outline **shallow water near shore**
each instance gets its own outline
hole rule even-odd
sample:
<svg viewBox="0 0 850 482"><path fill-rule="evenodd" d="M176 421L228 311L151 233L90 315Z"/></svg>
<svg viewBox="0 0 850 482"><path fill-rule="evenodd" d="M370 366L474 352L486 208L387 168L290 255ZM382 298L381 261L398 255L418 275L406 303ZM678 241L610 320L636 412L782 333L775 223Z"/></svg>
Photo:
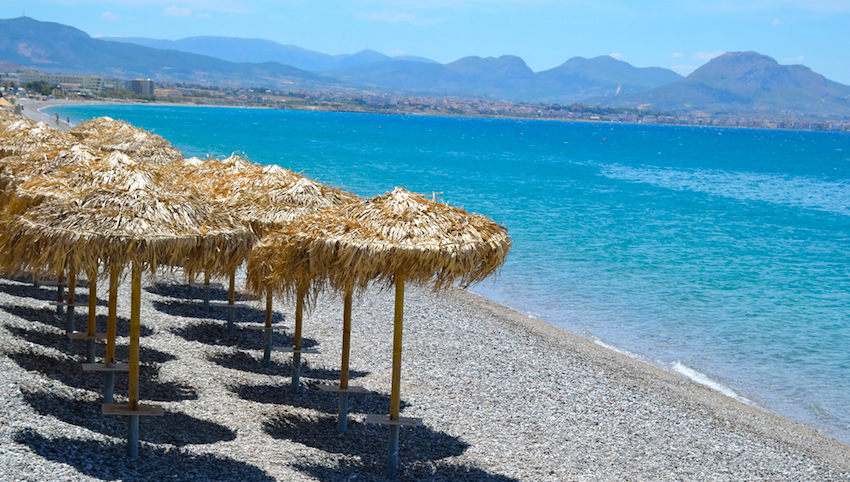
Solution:
<svg viewBox="0 0 850 482"><path fill-rule="evenodd" d="M527 120L426 117L172 106L82 106L61 106L50 111L78 122L107 114L162 135L189 156L228 155L238 150L257 162L280 165L368 197L401 185L496 219L507 226L515 244L499 279L472 288L475 292L541 320L615 348L662 367L715 386L753 404L816 429L844 443L850 443L850 134L840 133L550 122Z"/></svg>

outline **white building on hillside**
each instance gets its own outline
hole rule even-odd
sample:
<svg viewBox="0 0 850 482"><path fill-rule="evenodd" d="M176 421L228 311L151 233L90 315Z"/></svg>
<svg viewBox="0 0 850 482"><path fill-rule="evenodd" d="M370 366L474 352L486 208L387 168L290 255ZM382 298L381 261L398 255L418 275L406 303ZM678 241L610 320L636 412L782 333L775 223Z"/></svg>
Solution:
<svg viewBox="0 0 850 482"><path fill-rule="evenodd" d="M102 92L103 88L103 77L95 76L72 74L49 74L31 71L32 72L22 72L18 73L18 84L22 85L33 82L46 82L53 85L64 84L79 84L83 90L87 90L93 92Z"/></svg>

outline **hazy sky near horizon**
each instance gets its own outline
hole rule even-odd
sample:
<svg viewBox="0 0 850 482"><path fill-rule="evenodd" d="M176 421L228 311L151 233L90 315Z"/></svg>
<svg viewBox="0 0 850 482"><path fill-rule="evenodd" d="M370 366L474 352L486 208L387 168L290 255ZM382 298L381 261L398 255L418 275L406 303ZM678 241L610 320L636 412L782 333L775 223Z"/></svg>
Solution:
<svg viewBox="0 0 850 482"><path fill-rule="evenodd" d="M550 69L575 56L592 57L608 54L638 67L658 66L672 69L685 76L721 52L752 50L770 56L784 64L803 64L833 80L850 85L850 0L719 0L699 3L689 0L581 0L312 0L34 0L23 2L2 1L0 18L27 17L74 26L93 36L145 37L171 40L192 36L211 35L250 38L262 38L330 54L354 53L369 48L389 55L412 54L445 63L472 55L487 57L508 54L520 56L535 72Z"/></svg>

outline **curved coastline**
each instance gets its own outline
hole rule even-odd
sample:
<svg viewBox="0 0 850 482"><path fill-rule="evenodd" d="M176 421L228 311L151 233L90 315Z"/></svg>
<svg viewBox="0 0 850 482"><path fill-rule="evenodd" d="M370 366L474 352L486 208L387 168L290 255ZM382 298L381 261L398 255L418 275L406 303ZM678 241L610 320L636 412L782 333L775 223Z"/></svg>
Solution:
<svg viewBox="0 0 850 482"><path fill-rule="evenodd" d="M437 320L452 327L442 333L463 337L465 326L460 312L476 319L474 341L497 340L507 346L504 352L492 352L490 356L504 356L515 364L534 367L542 373L539 383L550 387L545 396L558 397L565 403L551 405L572 415L571 422L582 421L582 414L575 411L574 403L603 410L606 401L616 405L633 405L630 400L638 399L656 407L666 416L649 420L667 428L669 439L656 439L650 452L664 461L656 469L655 475L681 476L687 480L707 480L675 471L673 466L677 452L674 435L683 428L681 422L668 416L671 411L681 414L690 424L715 427L717 439L704 439L705 447L728 440L745 441L745 449L734 451L739 458L748 460L754 472L737 472L745 478L758 479L761 472L781 475L782 462L768 468L753 462L756 452L747 453L747 448L758 447L769 452L768 463L801 456L806 462L822 468L806 480L816 480L825 475L842 480L850 480L850 448L802 426L725 396L696 383L522 314L472 293L457 290L439 300L435 308ZM523 405L535 402L535 396L523 397L523 384L530 382L525 373L520 380L512 380L512 373L489 374L487 380L475 382L470 378L478 373L440 374L454 383L486 386L493 389L477 395L494 403L501 397L500 384L519 384L508 389L507 403L518 411L528 410ZM497 433L497 439L506 440L514 432L500 433L495 424L479 421L480 425L458 437L470 441L470 465L478 467L489 466L482 462L494 447L487 439L487 433ZM464 356L463 339L454 340L440 333L426 334L424 328L413 337L424 346L434 348L436 352L421 360L406 358L406 364L440 365L447 352L441 344L450 341L452 354ZM440 384L416 378L424 390L416 390L416 400L411 400L411 409L416 411L420 396L428 405L426 423L440 417L436 425L450 432L445 421L455 418L455 413L436 399L430 399L427 390L440 390ZM598 432L586 425L583 433L570 432L574 440L585 436L600 442L612 436L614 446L628 425L641 428L646 420L624 418L625 427L609 423L607 432ZM524 480L566 480L543 471L527 473L501 461L486 472ZM607 399L591 399L589 404L574 390L559 385L560 380L586 387L591 382L604 384L615 395ZM472 350L471 359L465 366L487 366L493 360L478 350ZM548 429L541 424L539 437L565 441L559 425ZM645 451L641 454L631 451L632 462L652 467L656 460ZM614 476L610 471L567 473L567 479L578 476L604 478ZM617 472L627 479L656 478L636 467L634 471ZM150 296L145 314L158 321L163 315L152 308L158 299ZM414 304L424 310L430 302L428 293L416 293ZM3 327L19 327L21 321L1 312ZM591 445L591 454L601 459L612 454L610 450ZM573 378L566 377L558 362L568 358L570 367L574 367ZM328 350L329 355L320 360L329 371L334 365L334 351ZM782 469L797 476L786 480L799 480L803 472L792 464ZM717 460L705 462L705 467L720 468L721 454L712 454ZM532 412L519 417L529 422L542 412L532 408ZM324 343L333 345L333 332L330 322ZM36 427L38 419L20 421L20 425ZM561 450L544 443L541 447L563 455ZM191 324L193 316L179 317L179 323ZM625 455L617 469L632 465ZM161 321L162 326L172 326L173 321ZM370 383L381 386L378 377ZM333 314L334 308L326 308L326 313ZM769 480L784 480L780 475ZM24 113L37 112L28 107ZM361 360L361 369L369 365ZM604 425L606 420L595 420Z"/></svg>

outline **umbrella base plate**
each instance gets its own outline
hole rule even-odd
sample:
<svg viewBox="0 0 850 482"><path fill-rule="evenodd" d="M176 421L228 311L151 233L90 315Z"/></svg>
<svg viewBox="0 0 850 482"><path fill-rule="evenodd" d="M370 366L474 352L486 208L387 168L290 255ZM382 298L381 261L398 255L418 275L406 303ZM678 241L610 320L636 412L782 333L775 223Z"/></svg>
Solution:
<svg viewBox="0 0 850 482"><path fill-rule="evenodd" d="M84 363L82 365L83 371L100 372L129 372L129 364L114 363L107 366L101 363Z"/></svg>
<svg viewBox="0 0 850 482"><path fill-rule="evenodd" d="M195 288L204 288L208 287L210 288L219 289L223 288L223 285L219 283L211 283L207 284L194 282L193 283L189 283L189 286Z"/></svg>
<svg viewBox="0 0 850 482"><path fill-rule="evenodd" d="M42 286L52 286L65 287L67 283L63 282L59 282L55 280L43 280L37 282Z"/></svg>
<svg viewBox="0 0 850 482"><path fill-rule="evenodd" d="M90 335L86 332L72 332L67 334L68 338L74 340L97 340L106 339L107 337L106 333L95 333L94 335Z"/></svg>
<svg viewBox="0 0 850 482"><path fill-rule="evenodd" d="M137 404L136 409L131 409L128 403L123 403L119 404L102 404L102 414L106 415L129 416L164 416L164 410L162 406L156 405Z"/></svg>
<svg viewBox="0 0 850 482"><path fill-rule="evenodd" d="M305 354L320 354L320 351L317 349L308 348L304 348L296 350L294 347L289 347L279 346L277 347L273 347L274 352L275 351L292 353Z"/></svg>
<svg viewBox="0 0 850 482"><path fill-rule="evenodd" d="M247 325L243 328L251 330L264 331L271 330L269 331L285 330L289 328L287 327L278 325L276 326L268 327L261 325Z"/></svg>
<svg viewBox="0 0 850 482"><path fill-rule="evenodd" d="M423 419L419 418L401 417L396 420L391 420L388 415L371 414L367 414L364 423L369 424L386 425L409 426L417 427L419 426L423 426Z"/></svg>
<svg viewBox="0 0 850 482"><path fill-rule="evenodd" d="M367 394L373 393L372 392L362 387L352 386L347 387L349 388L341 388L337 385L323 384L317 384L315 387L324 392L335 393Z"/></svg>
<svg viewBox="0 0 850 482"><path fill-rule="evenodd" d="M215 307L228 307L241 308L246 307L248 306L244 303L239 303L229 304L228 302L220 301L210 301L208 306Z"/></svg>

